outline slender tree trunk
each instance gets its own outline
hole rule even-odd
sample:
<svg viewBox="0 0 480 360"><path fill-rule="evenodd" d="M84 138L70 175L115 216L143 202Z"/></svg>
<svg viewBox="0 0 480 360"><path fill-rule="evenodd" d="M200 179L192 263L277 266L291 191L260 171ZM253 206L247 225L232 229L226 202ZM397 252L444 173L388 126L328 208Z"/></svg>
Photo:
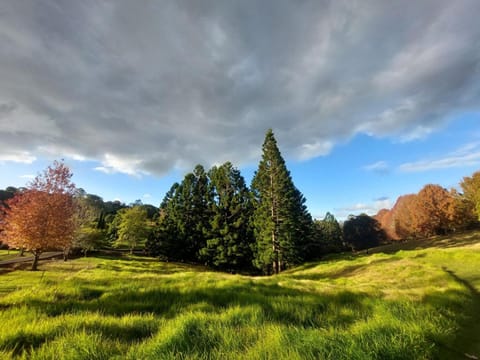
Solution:
<svg viewBox="0 0 480 360"><path fill-rule="evenodd" d="M38 269L38 262L40 254L38 251L34 251L32 252L34 257L31 269L31 271L37 271Z"/></svg>
<svg viewBox="0 0 480 360"><path fill-rule="evenodd" d="M24 247L22 247L20 248L20 252L19 256L22 257L24 256L24 251L25 251Z"/></svg>

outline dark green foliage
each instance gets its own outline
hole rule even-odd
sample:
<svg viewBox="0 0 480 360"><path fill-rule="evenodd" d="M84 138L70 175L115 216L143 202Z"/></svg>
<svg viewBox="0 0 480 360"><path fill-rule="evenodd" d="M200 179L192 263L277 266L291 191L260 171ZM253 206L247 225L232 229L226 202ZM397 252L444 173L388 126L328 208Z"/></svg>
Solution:
<svg viewBox="0 0 480 360"><path fill-rule="evenodd" d="M255 266L267 273L277 273L285 268L303 262L303 247L308 240L311 227L312 219L305 206L305 199L299 190L295 188L292 179L278 148L273 132L269 130L266 135L262 149L263 153L261 161L253 179L251 188L254 201L254 211L253 222L256 240L255 249Z"/></svg>
<svg viewBox="0 0 480 360"><path fill-rule="evenodd" d="M153 252L152 254L176 260L194 262L198 261L200 249L204 248L206 244L206 237L209 233L211 211L210 206L211 198L207 174L201 165L197 165L192 173L187 174L181 184L175 183L165 197L160 207L160 215L157 228L155 232L157 239L157 244L153 244L153 240L149 241L149 247L147 251Z"/></svg>
<svg viewBox="0 0 480 360"><path fill-rule="evenodd" d="M252 212L252 206L249 192L241 173L228 162L219 167L214 167L209 171L211 203L210 211L211 215L209 227L205 245L200 252L200 259L211 266L226 270L237 270L250 268L252 259L251 245L253 241L253 235L249 223Z"/></svg>
<svg viewBox="0 0 480 360"><path fill-rule="evenodd" d="M207 174L199 164L193 172L186 175L181 183L174 184L161 203L158 224L154 232L147 241L146 248L148 253L166 259L193 262L202 262L214 267L225 270L234 271L249 269L251 265L252 255L251 251L252 235L249 222L252 211L250 195L243 178L238 170L229 162L219 167L213 167Z"/></svg>
<svg viewBox="0 0 480 360"><path fill-rule="evenodd" d="M367 249L378 245L386 241L386 235L377 220L365 214L361 214L357 216L350 215L343 227L344 241L354 250Z"/></svg>
<svg viewBox="0 0 480 360"><path fill-rule="evenodd" d="M318 259L323 255L340 252L344 250L342 230L338 222L331 213L328 212L323 220L314 220L312 241L305 247L305 254L306 260L311 260Z"/></svg>

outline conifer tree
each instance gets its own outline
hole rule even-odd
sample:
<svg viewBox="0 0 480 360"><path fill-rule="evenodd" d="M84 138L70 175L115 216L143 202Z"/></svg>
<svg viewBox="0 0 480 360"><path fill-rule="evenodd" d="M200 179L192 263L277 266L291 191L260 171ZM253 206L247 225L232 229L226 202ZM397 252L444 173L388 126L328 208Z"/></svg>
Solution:
<svg viewBox="0 0 480 360"><path fill-rule="evenodd" d="M307 245L305 253L307 260L312 260L320 258L321 255L338 252L342 251L344 247L342 230L339 223L331 213L327 212L327 213L322 221L315 220L314 225L314 233L312 241Z"/></svg>
<svg viewBox="0 0 480 360"><path fill-rule="evenodd" d="M209 233L206 239L205 247L201 251L201 259L209 265L226 270L238 270L250 267L252 260L251 245L253 237L249 222L252 213L252 209L249 191L241 174L229 161L228 162L219 167L213 167L209 172L211 200L211 215Z"/></svg>
<svg viewBox="0 0 480 360"><path fill-rule="evenodd" d="M165 197L160 207L160 214L159 223L155 232L157 239L157 245L151 238L148 242L148 251L155 255L161 255L168 258L176 260L198 262L200 248L201 249L205 247L205 238L209 232L210 206L211 197L209 191L208 178L206 173L201 165L197 165L192 173L188 173L184 178L181 184L174 184Z"/></svg>
<svg viewBox="0 0 480 360"><path fill-rule="evenodd" d="M299 190L295 188L292 179L279 150L272 129L266 132L265 140L262 148L263 152L261 161L252 181L252 193L254 200L254 209L253 222L256 240L255 249L255 265L267 273L278 273L285 268L293 264L300 263L303 259L303 247L311 229L312 220L305 206L305 199Z"/></svg>

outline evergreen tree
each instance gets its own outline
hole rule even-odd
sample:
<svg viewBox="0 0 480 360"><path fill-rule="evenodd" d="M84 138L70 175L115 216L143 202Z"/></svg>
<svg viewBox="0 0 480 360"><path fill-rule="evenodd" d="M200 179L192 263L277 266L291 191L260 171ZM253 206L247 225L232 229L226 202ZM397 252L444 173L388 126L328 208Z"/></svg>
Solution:
<svg viewBox="0 0 480 360"><path fill-rule="evenodd" d="M199 258L199 253L200 249L204 248L206 243L205 239L209 233L210 205L211 199L207 174L201 165L197 165L192 173L188 173L184 178L181 184L174 184L163 200L160 209L160 215L157 228L155 232L157 240L157 245L151 238L148 242L148 246L147 250L154 255L160 255L167 258L176 260L196 262Z"/></svg>
<svg viewBox="0 0 480 360"><path fill-rule="evenodd" d="M251 246L253 235L249 225L252 209L249 191L241 174L231 163L228 162L219 167L214 167L209 171L211 202L211 215L209 232L206 242L205 247L201 249L201 259L209 265L226 270L238 270L250 267L252 260Z"/></svg>
<svg viewBox="0 0 480 360"><path fill-rule="evenodd" d="M340 252L343 250L343 237L342 230L339 223L331 213L327 212L327 213L324 219L319 221L317 219L314 223L314 234L312 237L312 241L307 245L305 253L307 261L317 259L326 254Z"/></svg>
<svg viewBox="0 0 480 360"><path fill-rule="evenodd" d="M181 198L182 190L180 184L174 183L165 196L160 206L160 213L157 227L152 233L148 239L146 245L146 249L149 254L153 256L159 256L166 259L185 260L186 256L186 247L184 219L182 212Z"/></svg>
<svg viewBox="0 0 480 360"><path fill-rule="evenodd" d="M300 191L296 189L279 150L272 130L268 130L262 147L263 155L253 179L251 188L254 201L254 209L253 222L256 240L255 249L255 265L267 273L273 272L278 273L286 267L303 261L303 248L310 233L312 220L305 206L305 200Z"/></svg>

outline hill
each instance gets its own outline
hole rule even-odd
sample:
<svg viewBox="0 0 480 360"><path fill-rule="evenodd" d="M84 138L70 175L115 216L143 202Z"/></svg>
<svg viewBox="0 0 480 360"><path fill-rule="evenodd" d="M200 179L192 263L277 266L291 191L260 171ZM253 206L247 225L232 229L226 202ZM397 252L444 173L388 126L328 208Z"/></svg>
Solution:
<svg viewBox="0 0 480 360"><path fill-rule="evenodd" d="M272 359L460 359L480 357L480 231L450 238L439 238L424 242L402 244L376 249L376 253L339 256L320 263L311 263L273 277L251 277L212 272L202 267L160 262L150 258L128 257L117 259L106 257L83 258L68 262L51 261L42 265L39 272L14 271L0 275L0 358L53 359Z"/></svg>

